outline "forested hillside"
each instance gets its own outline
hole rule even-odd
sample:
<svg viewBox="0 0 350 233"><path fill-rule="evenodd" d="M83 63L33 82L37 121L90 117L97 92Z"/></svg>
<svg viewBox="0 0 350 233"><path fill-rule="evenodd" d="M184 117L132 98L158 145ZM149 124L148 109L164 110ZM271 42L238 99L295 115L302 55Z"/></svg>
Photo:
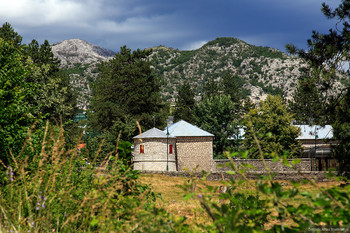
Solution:
<svg viewBox="0 0 350 233"><path fill-rule="evenodd" d="M151 62L156 76L160 79L162 96L167 100L173 101L176 96L178 86L185 81L189 81L194 89L196 96L200 95L202 84L212 81L218 81L223 75L227 71L235 75L240 87L244 88L243 95L258 99L263 98L268 94L283 94L287 97L291 95L295 88L301 69L305 65L296 57L290 56L273 48L255 46L234 38L218 38L195 50L183 51L163 46L154 47L150 56ZM105 61L113 57L113 52L104 49L80 40L69 40L64 42L56 44L52 46L54 54L60 58L63 67L71 77L71 81L77 91L80 92L78 101L80 108L86 108L88 102L90 90L90 85L96 76L97 70L97 64L101 61ZM105 53L99 53L95 51L105 51Z"/></svg>
<svg viewBox="0 0 350 233"><path fill-rule="evenodd" d="M302 64L301 60L295 57L292 57L275 49L250 45L240 40L233 38L219 38L209 42L197 50L187 51L182 51L162 46L152 48L153 50L151 57L157 75L162 78L163 82L162 89L163 95L170 99L177 95L177 86L185 80L189 81L195 89L197 95L200 93L202 84L201 77L203 76L203 83L213 80L217 81L228 71L238 77L240 87L245 89L244 94L248 96L260 98L268 94L285 94L287 97L291 95L295 87L297 79L300 75L300 69L306 64Z"/></svg>

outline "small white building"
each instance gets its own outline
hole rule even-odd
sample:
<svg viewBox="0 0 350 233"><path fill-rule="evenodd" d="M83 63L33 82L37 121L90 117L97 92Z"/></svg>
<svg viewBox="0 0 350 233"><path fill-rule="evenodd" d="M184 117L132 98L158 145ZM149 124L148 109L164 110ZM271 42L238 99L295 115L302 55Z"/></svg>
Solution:
<svg viewBox="0 0 350 233"><path fill-rule="evenodd" d="M157 171L176 171L176 162L175 157L176 151L175 143L176 145L176 139L172 136L167 134L156 128L153 128L141 134L134 137L134 147L133 156L134 170Z"/></svg>
<svg viewBox="0 0 350 233"><path fill-rule="evenodd" d="M187 169L191 171L197 168L197 173L203 170L207 171L211 171L213 164L213 139L214 135L203 130L185 121L182 120L169 126L164 131L154 128L134 137L134 149L133 154L134 170L161 171L179 171Z"/></svg>

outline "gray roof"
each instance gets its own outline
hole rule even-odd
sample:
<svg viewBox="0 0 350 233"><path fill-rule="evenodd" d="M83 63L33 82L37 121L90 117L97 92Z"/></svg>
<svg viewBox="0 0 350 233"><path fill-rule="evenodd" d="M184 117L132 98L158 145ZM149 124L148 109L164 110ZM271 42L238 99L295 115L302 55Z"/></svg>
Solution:
<svg viewBox="0 0 350 233"><path fill-rule="evenodd" d="M149 130L144 132L144 133L138 135L132 138L136 139L153 138L167 138L167 134L162 131L156 128L153 128ZM172 137L170 134L169 137Z"/></svg>
<svg viewBox="0 0 350 233"><path fill-rule="evenodd" d="M183 120L180 120L180 121L169 126L168 125L168 130L171 136L178 137L189 137L194 136L205 137L209 137L207 136L213 137L214 135L201 129L200 128L189 123ZM167 128L164 128L166 129L162 131L166 134L167 132Z"/></svg>
<svg viewBox="0 0 350 233"><path fill-rule="evenodd" d="M316 133L318 137L318 139L332 139L333 137L333 129L331 125L327 125L323 126L315 125L310 126L308 125L294 125L301 129L301 135L296 139L315 139L315 126L316 128Z"/></svg>

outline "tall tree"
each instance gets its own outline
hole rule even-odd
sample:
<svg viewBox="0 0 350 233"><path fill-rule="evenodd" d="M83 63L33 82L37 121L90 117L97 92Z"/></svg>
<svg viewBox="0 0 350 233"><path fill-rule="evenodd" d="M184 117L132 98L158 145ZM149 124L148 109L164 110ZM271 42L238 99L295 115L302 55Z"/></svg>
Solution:
<svg viewBox="0 0 350 233"><path fill-rule="evenodd" d="M323 95L324 111L329 117L329 123L333 124L334 128L334 136L339 142L339 146L334 150L336 158L338 158L340 172L345 172L350 178L350 167L346 165L350 162L349 156L343 157L348 154L348 146L350 142L350 137L348 137L348 117L346 116L349 106L348 96L350 91L349 80L350 69L348 65L350 61L350 0L342 0L338 7L333 9L324 3L322 5L322 13L329 19L337 19L337 23L328 32L323 34L316 31L312 31L312 37L308 41L309 47L307 51L299 49L292 45L287 45L287 49L292 53L297 54L302 58L309 62L311 68L316 75L313 76L320 84L318 88L320 93L335 89L333 85L335 80L339 79L339 74L344 74L345 87L335 95Z"/></svg>
<svg viewBox="0 0 350 233"><path fill-rule="evenodd" d="M190 85L188 82L186 82L180 86L178 90L178 94L174 113L174 121L183 120L188 121L186 122L194 123L194 113L195 99L195 94Z"/></svg>
<svg viewBox="0 0 350 233"><path fill-rule="evenodd" d="M224 74L221 81L221 87L223 91L223 94L228 95L232 98L231 99L235 106L235 113L237 114L241 113L242 109L242 104L243 94L241 90L240 85L241 80L240 80L239 76L235 75L234 75L230 72L226 71Z"/></svg>
<svg viewBox="0 0 350 233"><path fill-rule="evenodd" d="M220 88L218 83L214 78L208 77L210 78L205 78L205 80L202 92L202 97L210 97L222 94L220 92Z"/></svg>
<svg viewBox="0 0 350 233"><path fill-rule="evenodd" d="M301 129L291 125L293 118L292 114L288 112L287 107L284 105L280 96L273 96L269 95L264 103L263 100L259 108L250 110L250 112L246 114L244 118L246 127L245 138L243 142L246 149L250 150L250 156L253 158L259 158L259 151L254 137L254 133L257 138L263 151L269 156L274 152L280 155L282 155L284 151L289 151L291 156L299 155L301 151L301 143L296 139L299 135Z"/></svg>
<svg viewBox="0 0 350 233"><path fill-rule="evenodd" d="M24 49L26 54L34 65L32 74L27 78L27 82L33 82L40 85L40 91L33 100L33 104L38 105L40 112L49 119L54 119L58 121L62 120L65 122L73 119L77 111L76 102L76 96L70 84L69 76L60 70L59 65L59 60L54 57L50 44L46 39L41 46L35 39Z"/></svg>
<svg viewBox="0 0 350 233"><path fill-rule="evenodd" d="M115 138L119 131L122 130L124 140L129 140L137 134L136 120L140 123L143 129L148 129L153 127L153 116L155 116L156 122L156 126L165 126L166 109L160 98L160 88L159 81L154 75L150 63L147 59L151 52L148 50L136 50L132 52L124 45L113 59L107 62L102 63L100 67L100 71L93 88L93 95L91 101L91 111L89 115L90 124L94 129L105 132L112 132Z"/></svg>
<svg viewBox="0 0 350 233"><path fill-rule="evenodd" d="M6 41L12 41L13 44L17 47L21 46L22 44L22 38L18 33L14 31L13 27L7 22L3 24L1 28L0 26L0 38L2 38Z"/></svg>
<svg viewBox="0 0 350 233"><path fill-rule="evenodd" d="M296 120L299 124L326 124L327 120L326 108L324 100L322 97L322 93L320 93L317 82L312 76L308 75L305 70L304 75L300 77L298 81L298 85L293 95L293 99L289 103L289 107L291 111L294 115Z"/></svg>
<svg viewBox="0 0 350 233"><path fill-rule="evenodd" d="M30 103L33 106L37 106L38 108L37 114L44 116L48 119L54 119L58 121L62 119L64 123L68 120L72 120L77 111L76 104L76 97L70 84L69 76L64 74L59 67L60 61L56 58L55 58L50 45L46 39L41 46L35 39L29 45L22 45L22 38L12 27L9 23L5 23L0 29L0 38L13 44L18 48L20 48L20 52L28 64L31 65L27 67L32 70L26 77L24 81L25 82L34 84L38 86L38 92L31 98Z"/></svg>
<svg viewBox="0 0 350 233"><path fill-rule="evenodd" d="M231 99L234 103L240 104L242 97L241 89L239 85L240 78L236 75L234 75L230 72L226 71L222 77L221 86L222 86L223 94L230 95Z"/></svg>
<svg viewBox="0 0 350 233"><path fill-rule="evenodd" d="M238 119L236 119L234 113L235 109L235 105L231 100L230 96L222 95L214 95L216 96L207 97L205 98L195 106L196 125L201 128L215 135L213 143L214 148L214 156L217 158L222 157L223 152L227 150L233 146L231 141L228 138L234 134L236 130L238 123Z"/></svg>
<svg viewBox="0 0 350 233"><path fill-rule="evenodd" d="M37 108L30 103L31 101L38 92L38 85L32 83L26 82L26 78L31 75L31 65L26 63L25 55L24 57L22 48L16 46L10 41L6 41L0 38L0 121L0 159L7 164L10 157L10 153L12 153L16 156L17 152L22 148L24 139L30 126L34 123L37 112Z"/></svg>

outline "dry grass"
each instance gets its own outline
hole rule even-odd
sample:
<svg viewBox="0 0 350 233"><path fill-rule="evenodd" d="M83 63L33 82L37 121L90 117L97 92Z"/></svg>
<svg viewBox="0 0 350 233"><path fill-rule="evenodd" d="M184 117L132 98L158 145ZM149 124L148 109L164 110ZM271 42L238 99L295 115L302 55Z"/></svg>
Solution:
<svg viewBox="0 0 350 233"><path fill-rule="evenodd" d="M189 178L177 177L172 177L164 175L156 174L145 174L140 177L142 183L150 185L155 193L160 193L163 199L158 199L157 206L165 208L169 212L176 216L184 216L188 219L186 223L199 222L205 222L209 219L205 212L201 207L198 200L192 199L185 200L184 197L186 193L180 186L187 182ZM204 181L203 183L196 186L197 191L206 186L204 185L218 186L223 185L218 181Z"/></svg>
<svg viewBox="0 0 350 233"><path fill-rule="evenodd" d="M184 197L186 193L180 186L189 181L189 178L179 177L173 177L160 174L142 174L140 179L142 183L150 185L155 193L161 193L162 199L157 200L157 205L164 208L169 212L176 216L186 216L188 224L201 223L210 223L211 220L202 207L197 199L191 199L185 200ZM252 194L256 193L256 181L252 180L239 186L236 190L242 192ZM223 186L222 181L201 181L196 187L196 194L200 194L205 185L209 185L215 187ZM319 193L319 190L311 184L302 184L298 190L308 191L312 194ZM317 184L320 188L328 188L340 184L340 182L322 182ZM291 200L285 200L294 205L300 204L306 201L303 197L299 196ZM292 184L288 181L278 181L286 188L293 188ZM219 194L217 190L216 192L211 193L214 197L214 201Z"/></svg>

